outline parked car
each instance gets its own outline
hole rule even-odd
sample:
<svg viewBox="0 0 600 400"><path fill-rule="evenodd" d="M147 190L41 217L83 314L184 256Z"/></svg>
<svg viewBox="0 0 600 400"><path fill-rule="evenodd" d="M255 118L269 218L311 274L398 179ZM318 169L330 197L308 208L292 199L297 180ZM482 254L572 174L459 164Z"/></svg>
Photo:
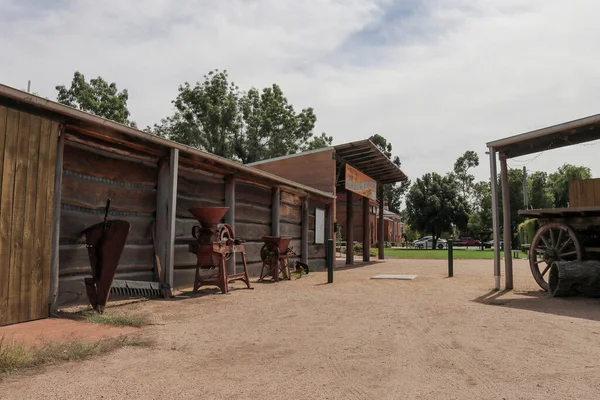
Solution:
<svg viewBox="0 0 600 400"><path fill-rule="evenodd" d="M433 239L434 238L430 237L426 239L424 238L415 242L414 247L418 249L432 249L433 247ZM436 248L439 249L443 249L447 247L447 241L444 239L438 238L437 241Z"/></svg>
<svg viewBox="0 0 600 400"><path fill-rule="evenodd" d="M460 240L460 242L462 246L476 246L480 245L480 241L476 239L474 239L470 237L461 237Z"/></svg>
<svg viewBox="0 0 600 400"><path fill-rule="evenodd" d="M421 242L428 241L426 240L432 239L432 236L425 236L421 238L414 241L413 242L413 247L417 247L417 244Z"/></svg>
<svg viewBox="0 0 600 400"><path fill-rule="evenodd" d="M489 241L484 243L484 247L486 248L490 248L494 247L494 241L492 240ZM501 239L500 243L500 247L503 248L503 242Z"/></svg>

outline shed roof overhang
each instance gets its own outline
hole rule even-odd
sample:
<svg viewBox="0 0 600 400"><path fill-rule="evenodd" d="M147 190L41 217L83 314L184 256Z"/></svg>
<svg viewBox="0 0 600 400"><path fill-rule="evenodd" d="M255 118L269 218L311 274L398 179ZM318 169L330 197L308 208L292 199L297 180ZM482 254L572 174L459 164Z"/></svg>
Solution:
<svg viewBox="0 0 600 400"><path fill-rule="evenodd" d="M12 107L58 120L67 125L67 128L78 130L86 135L92 135L92 139L109 140L116 146L137 150L156 156L166 156L171 149L178 149L180 153L180 161L184 157L207 166L213 166L226 173L255 179L266 185L275 185L310 194L326 199L330 202L335 198L332 194L283 178L201 150L177 143L101 117L1 84L0 85L0 105Z"/></svg>
<svg viewBox="0 0 600 400"><path fill-rule="evenodd" d="M505 154L507 158L512 158L567 146L580 144L600 139L600 114L595 115L548 127L505 138L487 143L487 147L501 154Z"/></svg>
<svg viewBox="0 0 600 400"><path fill-rule="evenodd" d="M408 178L400 168L395 164L375 145L369 139L333 146L336 152L338 171L345 162L380 183L386 184L406 181ZM339 184L344 181L338 181Z"/></svg>

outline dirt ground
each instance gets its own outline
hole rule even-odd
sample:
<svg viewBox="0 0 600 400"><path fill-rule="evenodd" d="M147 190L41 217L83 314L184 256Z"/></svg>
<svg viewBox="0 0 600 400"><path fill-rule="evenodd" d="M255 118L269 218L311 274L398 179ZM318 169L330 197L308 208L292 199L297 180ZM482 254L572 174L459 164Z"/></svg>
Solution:
<svg viewBox="0 0 600 400"><path fill-rule="evenodd" d="M11 399L162 399L166 398L245 399L593 399L600 397L600 300L580 299L550 299L538 290L525 261L516 261L515 293L493 293L492 262L483 260L455 261L454 278L446 278L446 264L439 260L398 260L336 271L334 284L326 285L326 272L316 272L297 280L272 284L254 284L255 290L235 290L229 295L220 295L209 289L202 296L166 301L149 301L125 307L131 312L151 314L155 324L142 328L143 335L156 339L155 348L124 348L104 357L47 368L41 371L4 379L0 384L0 398ZM379 273L418 274L414 281L386 281L369 279Z"/></svg>

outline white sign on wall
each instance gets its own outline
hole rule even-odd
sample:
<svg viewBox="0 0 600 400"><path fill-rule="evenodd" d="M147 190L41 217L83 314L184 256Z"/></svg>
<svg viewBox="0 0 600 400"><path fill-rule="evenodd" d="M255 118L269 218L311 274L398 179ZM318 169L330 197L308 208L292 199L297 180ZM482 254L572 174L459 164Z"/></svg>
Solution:
<svg viewBox="0 0 600 400"><path fill-rule="evenodd" d="M316 208L315 213L315 244L325 244L325 210L323 209Z"/></svg>

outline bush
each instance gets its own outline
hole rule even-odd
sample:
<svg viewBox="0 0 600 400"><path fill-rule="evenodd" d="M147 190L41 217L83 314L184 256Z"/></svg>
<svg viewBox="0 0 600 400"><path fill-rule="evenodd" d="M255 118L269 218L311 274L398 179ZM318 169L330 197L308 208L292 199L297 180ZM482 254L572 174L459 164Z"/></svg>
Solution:
<svg viewBox="0 0 600 400"><path fill-rule="evenodd" d="M354 255L358 256L362 256L363 254L363 244L361 243L355 243L353 249L354 247ZM377 254L376 250L372 249L369 250L371 256L376 256Z"/></svg>
<svg viewBox="0 0 600 400"><path fill-rule="evenodd" d="M518 235L519 247L525 244L531 244L537 229L536 219L529 219L518 225Z"/></svg>

